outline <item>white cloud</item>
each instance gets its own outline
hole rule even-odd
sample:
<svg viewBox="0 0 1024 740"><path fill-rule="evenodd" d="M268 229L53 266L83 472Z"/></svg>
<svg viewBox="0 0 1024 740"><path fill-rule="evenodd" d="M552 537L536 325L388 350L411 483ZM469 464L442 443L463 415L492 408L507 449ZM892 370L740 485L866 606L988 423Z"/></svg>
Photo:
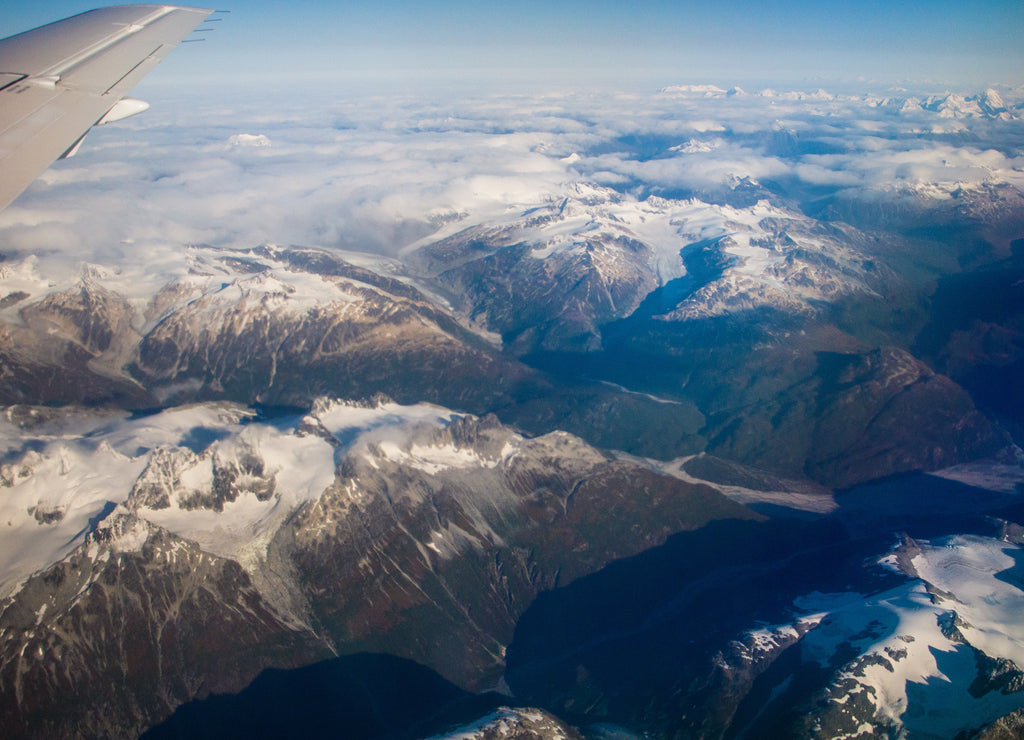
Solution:
<svg viewBox="0 0 1024 740"><path fill-rule="evenodd" d="M1006 143L1007 136L1024 140L1014 122L940 119L937 113L875 97L821 93L763 96L566 93L533 96L484 93L460 98L338 94L298 91L293 98L239 93L202 100L192 91L141 116L91 133L77 158L56 164L0 216L0 251L64 254L96 263L194 243L246 247L265 242L334 246L391 253L428 234L437 213L489 214L555 197L576 182L593 182L626 189L639 185L666 191L725 187L742 177L760 180L786 177L820 187L875 188L905 182L1008 182L1024 188L1023 141ZM1007 91L1007 105L1020 102Z"/></svg>
<svg viewBox="0 0 1024 740"><path fill-rule="evenodd" d="M266 147L272 145L270 140L265 134L256 134L240 133L231 136L228 141L228 147Z"/></svg>
<svg viewBox="0 0 1024 740"><path fill-rule="evenodd" d="M687 126L693 130L699 132L725 132L727 128L718 122L710 120L696 120L687 122Z"/></svg>

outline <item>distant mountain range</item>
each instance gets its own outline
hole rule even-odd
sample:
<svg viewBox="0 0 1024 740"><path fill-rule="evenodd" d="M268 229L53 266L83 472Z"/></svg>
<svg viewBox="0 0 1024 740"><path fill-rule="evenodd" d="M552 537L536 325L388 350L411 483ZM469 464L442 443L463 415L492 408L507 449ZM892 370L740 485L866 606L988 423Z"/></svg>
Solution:
<svg viewBox="0 0 1024 740"><path fill-rule="evenodd" d="M731 88L727 91L714 85L667 85L659 91L664 95L713 98L720 96L745 96L751 94L767 98L779 98L787 100L832 100L848 98L901 112L920 110L934 112L944 118L993 118L1001 120L1013 120L1020 117L1021 105L1008 106L998 91L991 88L974 95L951 93L921 97L909 96L905 97L868 95L853 96L831 94L821 89L810 93L799 91L779 92L769 88L750 94L738 87Z"/></svg>

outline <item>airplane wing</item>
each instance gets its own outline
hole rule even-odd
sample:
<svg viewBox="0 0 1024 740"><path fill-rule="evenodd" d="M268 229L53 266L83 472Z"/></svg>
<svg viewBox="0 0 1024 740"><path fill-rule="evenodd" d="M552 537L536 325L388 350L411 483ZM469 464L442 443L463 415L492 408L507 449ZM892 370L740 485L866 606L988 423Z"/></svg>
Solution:
<svg viewBox="0 0 1024 740"><path fill-rule="evenodd" d="M0 209L6 206L58 157L71 156L92 126L126 117L149 106L123 96L213 11L208 9L160 5L127 5L97 9L0 40Z"/></svg>

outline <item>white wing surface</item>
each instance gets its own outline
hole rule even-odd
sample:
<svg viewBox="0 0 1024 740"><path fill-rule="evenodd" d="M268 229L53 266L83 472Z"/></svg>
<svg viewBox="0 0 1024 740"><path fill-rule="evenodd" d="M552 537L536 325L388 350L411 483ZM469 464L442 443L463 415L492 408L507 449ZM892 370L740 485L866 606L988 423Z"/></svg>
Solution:
<svg viewBox="0 0 1024 740"><path fill-rule="evenodd" d="M123 97L147 73L213 11L208 9L160 5L128 5L97 9L0 40L0 209L6 206L57 158L71 155L92 126L122 118L145 109L147 104Z"/></svg>

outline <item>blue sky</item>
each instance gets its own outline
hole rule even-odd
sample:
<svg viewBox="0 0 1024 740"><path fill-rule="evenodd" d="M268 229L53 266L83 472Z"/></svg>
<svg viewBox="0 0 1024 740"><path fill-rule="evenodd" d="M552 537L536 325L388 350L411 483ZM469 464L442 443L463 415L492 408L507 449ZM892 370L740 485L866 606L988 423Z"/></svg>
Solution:
<svg viewBox="0 0 1024 740"><path fill-rule="evenodd" d="M174 54L165 62L167 78L199 75L258 84L296 78L439 79L508 79L526 82L555 82L640 80L659 84L706 81L821 83L858 80L927 81L971 86L1024 83L1024 4L1018 0L931 1L735 0L720 3L640 0L631 4L604 0L548 2L537 0L415 2L388 0L367 5L314 0L230 2L221 7L232 10L205 43ZM15 1L0 9L0 35L4 36L98 6L97 0L57 0L43 4Z"/></svg>

